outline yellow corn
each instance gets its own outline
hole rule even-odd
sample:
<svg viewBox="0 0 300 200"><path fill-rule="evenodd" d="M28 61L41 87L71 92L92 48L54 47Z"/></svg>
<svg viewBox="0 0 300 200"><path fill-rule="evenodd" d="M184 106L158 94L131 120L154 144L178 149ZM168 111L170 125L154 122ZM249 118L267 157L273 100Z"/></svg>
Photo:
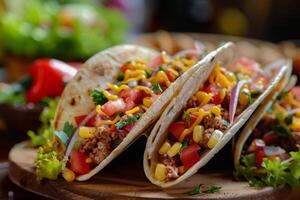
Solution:
<svg viewBox="0 0 300 200"><path fill-rule="evenodd" d="M118 123L116 122L120 120L120 116L118 115L117 115L114 120L110 121L112 120L101 120L97 122L98 127L99 126L104 125L111 125L116 123Z"/></svg>
<svg viewBox="0 0 300 200"><path fill-rule="evenodd" d="M148 109L152 104L151 98L147 97L143 99L143 105L147 107Z"/></svg>
<svg viewBox="0 0 300 200"><path fill-rule="evenodd" d="M167 155L170 157L172 157L179 153L182 146L182 144L178 142L177 142L173 144L171 148L167 151Z"/></svg>
<svg viewBox="0 0 300 200"><path fill-rule="evenodd" d="M188 60L190 59L183 58L182 61L185 65L189 67L193 65L194 63L194 61L192 60Z"/></svg>
<svg viewBox="0 0 300 200"><path fill-rule="evenodd" d="M164 181L166 177L167 170L165 165L160 163L159 162L156 166L155 173L154 175L156 179L160 181Z"/></svg>
<svg viewBox="0 0 300 200"><path fill-rule="evenodd" d="M185 171L185 170L184 166L180 166L178 169L179 174L183 174Z"/></svg>
<svg viewBox="0 0 300 200"><path fill-rule="evenodd" d="M159 154L162 154L160 155L167 153L171 147L170 143L166 141L161 147L159 150Z"/></svg>
<svg viewBox="0 0 300 200"><path fill-rule="evenodd" d="M213 106L210 108L210 112L214 114L216 116L220 116L221 114L221 110L220 106Z"/></svg>
<svg viewBox="0 0 300 200"><path fill-rule="evenodd" d="M249 97L250 93L249 89L245 88L243 88L239 96L239 104L243 106L245 106L249 104Z"/></svg>
<svg viewBox="0 0 300 200"><path fill-rule="evenodd" d="M164 73L166 72L161 71L157 72L157 75L156 75L159 81L161 82L165 82L166 86L169 86L171 84L166 74Z"/></svg>
<svg viewBox="0 0 300 200"><path fill-rule="evenodd" d="M229 81L235 83L236 81L236 75L235 77L234 73L230 72L227 72L226 76Z"/></svg>
<svg viewBox="0 0 300 200"><path fill-rule="evenodd" d="M205 91L200 91L196 93L196 96L198 101L200 105L198 106L202 106L208 103L212 97L212 94L204 92Z"/></svg>
<svg viewBox="0 0 300 200"><path fill-rule="evenodd" d="M201 125L196 125L193 130L193 138L194 142L198 143L199 142L202 140L203 140L204 127Z"/></svg>
<svg viewBox="0 0 300 200"><path fill-rule="evenodd" d="M133 114L139 111L141 109L137 106L132 109L125 112L126 116L127 115Z"/></svg>
<svg viewBox="0 0 300 200"><path fill-rule="evenodd" d="M109 100L114 100L118 99L118 96L116 95L114 95L105 90L103 90L103 93L105 97Z"/></svg>
<svg viewBox="0 0 300 200"><path fill-rule="evenodd" d="M219 130L215 130L212 134L207 144L207 146L211 149L220 141L223 136L223 132Z"/></svg>
<svg viewBox="0 0 300 200"><path fill-rule="evenodd" d="M81 128L80 126L79 133L79 137L86 139L86 138L90 138L94 137L94 133L96 132L96 128L92 127L88 127L82 126Z"/></svg>
<svg viewBox="0 0 300 200"><path fill-rule="evenodd" d="M222 86L226 88L230 88L231 86L231 82L227 79L225 75L220 72L217 76L216 78L218 83Z"/></svg>
<svg viewBox="0 0 300 200"><path fill-rule="evenodd" d="M71 170L67 168L66 168L62 171L62 175L65 180L69 182L70 182L74 181L75 177L75 173Z"/></svg>
<svg viewBox="0 0 300 200"><path fill-rule="evenodd" d="M289 125L289 128L293 130L294 131L300 131L300 118L296 117L293 117L292 123L293 124Z"/></svg>
<svg viewBox="0 0 300 200"><path fill-rule="evenodd" d="M223 101L224 98L226 97L227 89L223 88L220 92L220 99Z"/></svg>
<svg viewBox="0 0 300 200"><path fill-rule="evenodd" d="M168 71L177 77L179 76L179 73L175 70L173 68L169 67L168 69L167 67L167 71Z"/></svg>
<svg viewBox="0 0 300 200"><path fill-rule="evenodd" d="M101 105L97 105L96 108L96 112L101 115L107 116L108 118L108 115L106 113L102 111L102 109Z"/></svg>
<svg viewBox="0 0 300 200"><path fill-rule="evenodd" d="M84 161L87 163L92 163L92 159L90 158L88 158Z"/></svg>

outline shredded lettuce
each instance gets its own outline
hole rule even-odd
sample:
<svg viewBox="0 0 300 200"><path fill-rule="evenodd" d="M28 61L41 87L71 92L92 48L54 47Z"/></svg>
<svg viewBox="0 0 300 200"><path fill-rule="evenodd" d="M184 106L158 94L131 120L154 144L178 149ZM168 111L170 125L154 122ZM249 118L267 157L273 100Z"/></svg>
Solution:
<svg viewBox="0 0 300 200"><path fill-rule="evenodd" d="M242 156L240 160L240 165L237 170L235 174L237 178L244 178L248 181L250 186L254 187L259 188L266 186L271 186L276 188L281 185L289 185L293 187L299 186L300 182L300 145L299 150L294 152L289 153L291 157L289 160L281 162L279 159L273 159L271 160L267 158L263 158L263 167L259 170L255 165L255 154L250 154Z"/></svg>

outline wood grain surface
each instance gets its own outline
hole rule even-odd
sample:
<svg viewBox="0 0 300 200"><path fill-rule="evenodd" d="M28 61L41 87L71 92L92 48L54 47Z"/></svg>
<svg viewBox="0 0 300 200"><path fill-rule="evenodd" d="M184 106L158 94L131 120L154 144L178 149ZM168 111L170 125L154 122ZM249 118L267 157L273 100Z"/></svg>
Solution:
<svg viewBox="0 0 300 200"><path fill-rule="evenodd" d="M33 172L33 164L36 154L36 150L27 147L27 143L23 142L18 144L13 147L9 154L10 163L9 176L14 183L28 190L46 197L54 199L143 199L147 198L154 199L188 199L192 198L197 199L236 199L240 200L245 199L280 199L286 190L284 189L275 190L269 187L261 190L250 188L246 182L241 182L233 181L232 174L229 170L225 171L201 171L191 178L184 182L174 187L166 189L162 189L149 183L146 178L140 164L130 163L125 164L122 162L118 165L114 166L110 166L87 182L76 182L68 183L61 178L55 181L45 180L38 182ZM202 184L205 191L209 186L217 184L222 187L221 192L210 194L202 194L194 196L188 196L187 193L193 189L196 184Z"/></svg>

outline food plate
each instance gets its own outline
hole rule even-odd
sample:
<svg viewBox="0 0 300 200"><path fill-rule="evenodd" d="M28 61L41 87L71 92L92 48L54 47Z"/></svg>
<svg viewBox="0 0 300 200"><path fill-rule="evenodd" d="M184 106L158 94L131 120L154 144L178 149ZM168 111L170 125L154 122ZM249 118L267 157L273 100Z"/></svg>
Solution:
<svg viewBox="0 0 300 200"><path fill-rule="evenodd" d="M201 171L186 181L174 187L163 189L151 184L144 175L141 163L137 162L133 162L122 163L122 167L118 166L111 166L95 176L91 180L84 182L76 182L68 183L60 177L57 181L44 180L39 182L33 172L33 164L36 154L36 150L28 147L28 142L24 142L15 145L11 150L9 154L10 165L9 170L9 176L12 181L19 186L34 193L53 199L142 199L146 198L153 199L234 199L240 200L251 199L261 200L259 199L279 199L290 190L286 188L280 188L276 190L270 187L259 190L249 187L247 182L243 182L233 181L232 171ZM203 184L203 190L216 183L223 188L219 192L210 194L206 193L188 197L187 193L193 189L196 184Z"/></svg>

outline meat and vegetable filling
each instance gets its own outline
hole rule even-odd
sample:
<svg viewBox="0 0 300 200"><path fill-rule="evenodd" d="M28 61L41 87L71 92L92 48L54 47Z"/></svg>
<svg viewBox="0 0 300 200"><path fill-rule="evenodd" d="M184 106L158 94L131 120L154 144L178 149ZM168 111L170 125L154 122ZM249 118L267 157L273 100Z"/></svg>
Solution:
<svg viewBox="0 0 300 200"><path fill-rule="evenodd" d="M143 115L168 87L182 74L201 59L201 55L196 51L192 51L183 55L172 58L163 53L158 57L148 62L143 60L137 60L125 63L121 66L119 71L115 77L115 82L106 84L106 89L101 89L95 88L91 93L91 97L95 103L96 107L95 115L89 118L87 122L83 124L83 120L86 120L87 116L79 116L74 119L79 127L78 137L68 160L67 167L74 172L79 175L88 173L92 169L103 161L122 141L135 126L139 120Z"/></svg>
<svg viewBox="0 0 300 200"><path fill-rule="evenodd" d="M158 158L153 175L156 180L167 182L175 179L183 174L200 160L202 154L211 149L219 142L229 127L235 120L263 91L269 82L269 78L261 69L258 63L246 58L238 58L229 69L224 68L217 64L212 73L202 88L190 98L177 120L170 124L168 128L168 134L158 151Z"/></svg>

